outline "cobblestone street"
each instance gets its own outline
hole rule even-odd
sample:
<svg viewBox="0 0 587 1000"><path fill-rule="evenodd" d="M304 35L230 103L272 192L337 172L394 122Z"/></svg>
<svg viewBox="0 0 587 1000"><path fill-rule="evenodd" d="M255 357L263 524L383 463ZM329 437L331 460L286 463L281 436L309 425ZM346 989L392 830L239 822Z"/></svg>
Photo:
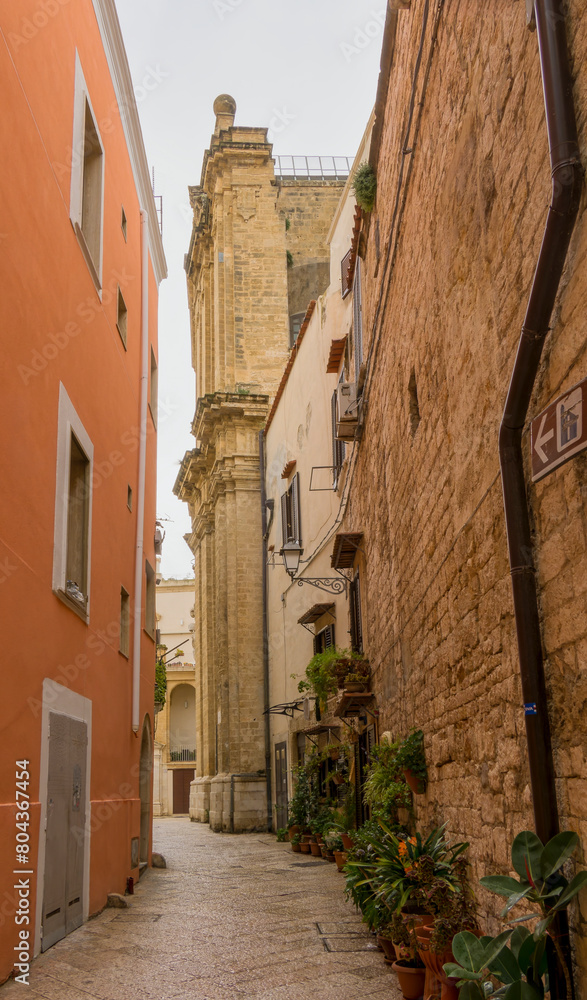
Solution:
<svg viewBox="0 0 587 1000"><path fill-rule="evenodd" d="M29 987L9 981L0 991L0 1000L93 1000L168 1000L185 997L197 1000L229 1000L243 997L258 1000L365 1000L372 997L401 1000L396 978L343 894L343 876L328 862L291 851L290 845L277 843L274 836L263 834L232 836L215 834L207 827L178 817L155 820L154 848L165 855L168 869L149 871L138 886L127 910L107 909L33 962Z"/></svg>

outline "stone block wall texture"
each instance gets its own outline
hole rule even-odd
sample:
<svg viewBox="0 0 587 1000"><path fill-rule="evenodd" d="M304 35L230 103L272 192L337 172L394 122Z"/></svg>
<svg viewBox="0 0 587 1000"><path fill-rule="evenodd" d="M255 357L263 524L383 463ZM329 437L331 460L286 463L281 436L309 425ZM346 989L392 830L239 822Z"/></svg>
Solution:
<svg viewBox="0 0 587 1000"><path fill-rule="evenodd" d="M519 831L533 826L522 702L498 458L498 430L550 199L551 184L537 39L526 27L522 0L501 0L483 5L474 0L460 0L440 7L437 41L426 80L436 7L432 4L415 95L415 125L404 147L413 74L423 21L424 0L413 0L410 11L400 11L377 169L378 195L370 221L364 271L364 341L369 360L363 437L358 447L344 529L364 531L363 598L365 637L381 714L378 728L406 736L412 726L423 728L431 784L415 804L420 829L447 821L450 834L470 841L474 876L509 870L509 844ZM587 457L584 453L529 490L561 824L578 832L587 847L587 528L585 512ZM584 197L530 409L529 418L587 374L585 310L587 305L587 230ZM565 4L583 161L587 163L587 20L580 0ZM572 911L579 997L587 998L587 898ZM478 904L490 930L497 931L500 900L479 889ZM530 439L525 430L524 451L529 482Z"/></svg>
<svg viewBox="0 0 587 1000"><path fill-rule="evenodd" d="M291 217L299 268L316 268L327 255L325 240L343 182L286 184L287 194L276 182L265 129L234 126L230 99L220 98L224 109L204 159L200 185L189 189L195 218L186 265L192 341L192 359L197 381L197 407L192 429L198 446L184 457L175 488L178 496L189 504L193 530L189 538L195 565L194 649L195 653L197 776L191 792L190 815L220 830L230 828L230 775L265 770L265 743L262 610L262 538L259 439L288 357L289 330L288 279L284 202ZM257 829L267 826L265 779L236 786L234 804L234 830Z"/></svg>
<svg viewBox="0 0 587 1000"><path fill-rule="evenodd" d="M330 272L330 261L327 239L345 183L341 180L302 179L283 179L278 182L277 201L277 210L284 226L287 251L291 252L292 262L287 270L288 290L288 311L291 316L305 311L310 301L319 297L328 287ZM289 221L289 229L285 229L285 219Z"/></svg>

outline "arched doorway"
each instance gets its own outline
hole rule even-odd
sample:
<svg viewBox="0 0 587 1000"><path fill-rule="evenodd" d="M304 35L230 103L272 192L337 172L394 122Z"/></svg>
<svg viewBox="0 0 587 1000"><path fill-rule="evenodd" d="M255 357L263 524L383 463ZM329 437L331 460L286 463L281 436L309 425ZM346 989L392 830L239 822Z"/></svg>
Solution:
<svg viewBox="0 0 587 1000"><path fill-rule="evenodd" d="M140 801L140 834L139 857L141 863L148 863L150 832L151 806L152 743L150 721L147 715L143 725L140 758L139 789Z"/></svg>

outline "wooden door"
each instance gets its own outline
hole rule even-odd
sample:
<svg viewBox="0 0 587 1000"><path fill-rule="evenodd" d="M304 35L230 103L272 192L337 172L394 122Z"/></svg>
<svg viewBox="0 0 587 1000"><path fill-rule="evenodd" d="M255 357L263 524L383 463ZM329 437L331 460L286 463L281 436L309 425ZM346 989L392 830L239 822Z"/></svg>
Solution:
<svg viewBox="0 0 587 1000"><path fill-rule="evenodd" d="M286 741L275 745L275 771L276 793L276 821L278 829L285 828L287 823L288 805L287 761L287 746Z"/></svg>
<svg viewBox="0 0 587 1000"><path fill-rule="evenodd" d="M194 769L173 769L173 814L189 814L190 785L194 777Z"/></svg>
<svg viewBox="0 0 587 1000"><path fill-rule="evenodd" d="M87 727L84 722L56 713L49 713L49 750L45 866L43 893L42 950L46 950L83 922L83 882L85 838Z"/></svg>

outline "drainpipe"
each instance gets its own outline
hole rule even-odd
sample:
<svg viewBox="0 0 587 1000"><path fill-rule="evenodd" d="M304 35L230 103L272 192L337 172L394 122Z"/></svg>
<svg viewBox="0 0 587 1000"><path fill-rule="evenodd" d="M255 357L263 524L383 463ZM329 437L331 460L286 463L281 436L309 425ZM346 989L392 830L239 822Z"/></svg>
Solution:
<svg viewBox="0 0 587 1000"><path fill-rule="evenodd" d="M270 720L269 710L270 702L268 632L267 595L267 535L268 535L265 478L264 429L259 434L259 453L261 496L262 538L262 577L263 599L262 613L263 647L264 710L265 765L266 783L267 815L267 828L270 833L272 829L272 780L271 757Z"/></svg>
<svg viewBox="0 0 587 1000"><path fill-rule="evenodd" d="M133 634L132 714L132 730L137 735L140 725L140 690L142 599L144 570L143 565L144 561L143 548L145 501L147 421L148 413L149 345L148 331L149 327L149 304L148 287L149 269L148 246L149 231L148 215L144 209L141 213L141 245L142 251L141 274L141 368L140 391L140 424L136 538Z"/></svg>
<svg viewBox="0 0 587 1000"><path fill-rule="evenodd" d="M522 435L541 356L579 207L583 181L567 49L565 18L558 0L534 0L552 175L552 199L499 433L499 447L503 494L526 726L530 775L536 832L544 843L559 831L554 767L544 671L537 592L523 464ZM557 962L556 978L551 978L552 999L571 996ZM570 963L568 928L558 925L566 960Z"/></svg>

